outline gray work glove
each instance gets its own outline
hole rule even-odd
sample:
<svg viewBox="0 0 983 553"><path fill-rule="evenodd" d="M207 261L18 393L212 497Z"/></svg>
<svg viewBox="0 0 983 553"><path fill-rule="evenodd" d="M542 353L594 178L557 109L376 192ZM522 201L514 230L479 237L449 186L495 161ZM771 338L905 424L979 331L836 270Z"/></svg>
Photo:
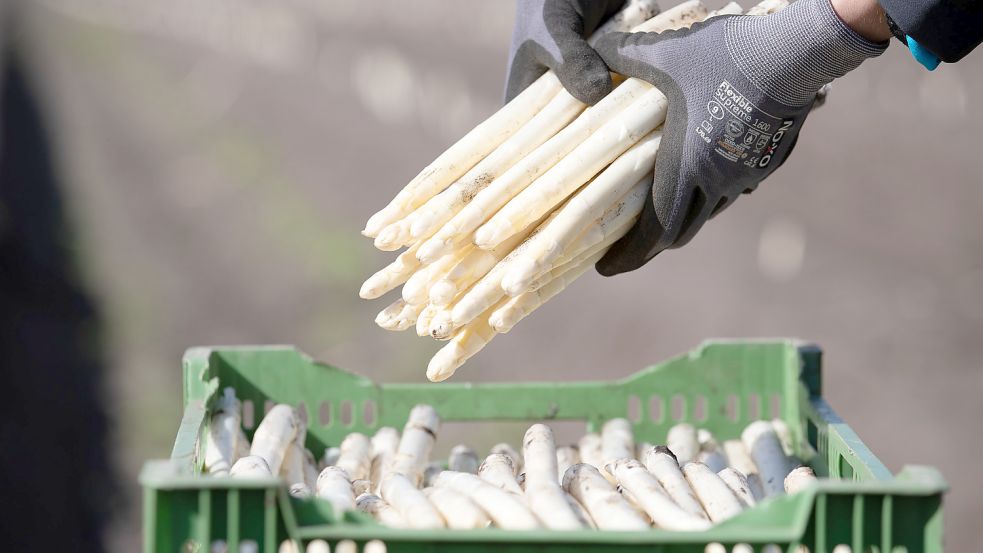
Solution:
<svg viewBox="0 0 983 553"><path fill-rule="evenodd" d="M638 268L664 249L684 246L707 221L733 202L741 193L750 192L789 156L818 90L824 85L857 67L863 60L882 54L888 43L871 43L847 27L835 14L829 0L799 0L778 13L765 16L720 16L683 30L658 33L610 33L596 42L597 51L613 71L653 83L668 97L669 106L655 170L651 201L646 203L638 223L595 266L606 277Z"/></svg>
<svg viewBox="0 0 983 553"><path fill-rule="evenodd" d="M519 0L510 51L510 60L507 72L506 102L512 99L549 69L554 70L564 86L577 100L593 105L611 91L612 83L608 68L585 39L606 19L619 10L625 0Z"/></svg>

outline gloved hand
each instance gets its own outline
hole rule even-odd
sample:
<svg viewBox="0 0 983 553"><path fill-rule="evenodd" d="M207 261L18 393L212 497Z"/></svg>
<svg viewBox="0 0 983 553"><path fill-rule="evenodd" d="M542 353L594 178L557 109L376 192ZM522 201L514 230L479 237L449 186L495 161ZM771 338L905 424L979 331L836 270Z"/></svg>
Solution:
<svg viewBox="0 0 983 553"><path fill-rule="evenodd" d="M708 220L732 203L741 193L749 192L788 158L818 90L824 85L857 67L863 60L882 54L888 43L871 43L847 27L834 12L829 0L799 0L777 13L765 16L720 16L683 30L654 33L612 33L601 38L595 47L612 71L651 82L667 96L669 102L663 137L657 157L652 193L637 224L597 263L596 270L606 277L638 268L664 249L684 246Z"/></svg>
<svg viewBox="0 0 983 553"><path fill-rule="evenodd" d="M512 99L549 69L554 70L564 86L574 97L587 104L594 104L611 91L612 84L608 68L591 46L585 40L602 22L619 10L625 0L519 0L510 51L510 60L507 72L506 102Z"/></svg>

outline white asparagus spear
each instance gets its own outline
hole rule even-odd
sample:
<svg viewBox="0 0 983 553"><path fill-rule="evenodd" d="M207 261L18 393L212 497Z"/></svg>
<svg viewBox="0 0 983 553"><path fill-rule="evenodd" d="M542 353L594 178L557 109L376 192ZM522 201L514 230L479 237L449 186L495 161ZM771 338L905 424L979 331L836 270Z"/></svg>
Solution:
<svg viewBox="0 0 983 553"><path fill-rule="evenodd" d="M426 466L421 484L422 488L432 486L434 478L445 469L442 463L433 461Z"/></svg>
<svg viewBox="0 0 983 553"><path fill-rule="evenodd" d="M775 418L770 421L773 428L780 441L784 451L787 456L791 456L795 455L794 441L790 427L785 421L779 418Z"/></svg>
<svg viewBox="0 0 983 553"><path fill-rule="evenodd" d="M325 540L317 539L312 541L307 545L306 553L330 553L330 548L328 544Z"/></svg>
<svg viewBox="0 0 983 553"><path fill-rule="evenodd" d="M316 482L319 472L316 459L311 451L305 448L303 449L304 465L304 482L310 490L314 490L316 486Z"/></svg>
<svg viewBox="0 0 983 553"><path fill-rule="evenodd" d="M358 549L357 545L354 541L349 539L340 540L335 547L335 553L358 553Z"/></svg>
<svg viewBox="0 0 983 553"><path fill-rule="evenodd" d="M353 492L356 498L360 495L364 493L371 493L372 483L369 479L355 479L351 481Z"/></svg>
<svg viewBox="0 0 983 553"><path fill-rule="evenodd" d="M587 42L593 46L600 36L609 32L621 32L628 31L659 14L660 9L656 0L628 0L620 11L613 15L598 28Z"/></svg>
<svg viewBox="0 0 983 553"><path fill-rule="evenodd" d="M454 374L458 368L487 345L497 334L493 328L488 324L488 317L505 301L504 300L491 306L483 313L465 325L454 330L450 341L433 356L428 364L427 371L427 378L435 383L445 380Z"/></svg>
<svg viewBox="0 0 983 553"><path fill-rule="evenodd" d="M307 499L313 496L312 488L303 482L298 482L290 485L288 490L289 496L300 499Z"/></svg>
<svg viewBox="0 0 983 553"><path fill-rule="evenodd" d="M521 473L516 476L516 480L521 489L525 492L526 476L525 472Z"/></svg>
<svg viewBox="0 0 983 553"><path fill-rule="evenodd" d="M484 250L477 248L473 248L468 255L463 258L441 279L430 287L429 298L431 303L441 306L446 306L491 270L495 265L509 254L539 226L542 221L537 221L493 250Z"/></svg>
<svg viewBox="0 0 983 553"><path fill-rule="evenodd" d="M400 438L398 430L392 427L380 427L375 433L371 439L372 451L372 458L370 474L370 480L377 485L381 481L383 473L388 469L395 455L399 445Z"/></svg>
<svg viewBox="0 0 983 553"><path fill-rule="evenodd" d="M336 466L345 470L346 472L353 481L366 479L370 476L372 453L372 444L368 437L361 433L354 432L347 435L340 445L341 453L337 461Z"/></svg>
<svg viewBox="0 0 983 553"><path fill-rule="evenodd" d="M750 456L743 442L738 439L733 440L726 440L723 444L723 449L730 466L747 476L753 474L757 474L758 470Z"/></svg>
<svg viewBox="0 0 983 553"><path fill-rule="evenodd" d="M431 487L423 489L423 492L429 500L444 518L449 529L476 529L485 528L490 522L488 515L469 498L465 495L451 488L440 488Z"/></svg>
<svg viewBox="0 0 983 553"><path fill-rule="evenodd" d="M238 428L238 438L236 443L236 447L234 461L249 455L251 447L249 439L242 427Z"/></svg>
<svg viewBox="0 0 983 553"><path fill-rule="evenodd" d="M604 463L602 452L602 439L599 433L588 433L581 437L578 443L578 448L582 464L583 463L589 464L600 470Z"/></svg>
<svg viewBox="0 0 983 553"><path fill-rule="evenodd" d="M604 255L604 251L592 252L588 258L571 263L572 267L564 267L561 274L554 276L530 290L503 302L490 313L487 321L490 328L496 332L502 334L509 332L517 323L528 316L554 296L565 289L590 269Z"/></svg>
<svg viewBox="0 0 983 553"><path fill-rule="evenodd" d="M508 530L526 530L539 528L540 524L537 519L527 507L520 496L505 491L472 474L449 471L444 471L437 476L434 486L439 488L446 487L454 490L467 496L487 513L497 527Z"/></svg>
<svg viewBox="0 0 983 553"><path fill-rule="evenodd" d="M626 194L620 198L606 210L602 216L588 223L567 245L561 255L548 262L541 263L542 269L551 269L546 273L540 273L528 286L528 290L535 290L542 286L543 277L551 274L550 278L562 273L568 268L580 265L585 258L592 257L594 253L606 251L608 247L627 233L636 221L646 200L650 194L653 173L649 172L636 182ZM503 288L511 295L525 285L514 280L506 281L503 276Z"/></svg>
<svg viewBox="0 0 983 553"><path fill-rule="evenodd" d="M454 471L476 474L480 465L480 461L474 449L466 445L461 444L452 448L448 457L448 469Z"/></svg>
<svg viewBox="0 0 983 553"><path fill-rule="evenodd" d="M710 14L700 0L690 0L681 3L632 28L631 32L662 32L666 30L676 29L689 27L694 23L704 19Z"/></svg>
<svg viewBox="0 0 983 553"><path fill-rule="evenodd" d="M461 365L487 345L494 337L496 333L488 324L486 319L482 318L474 321L454 331L450 341L433 356L428 364L427 377L431 382L440 382L452 376Z"/></svg>
<svg viewBox="0 0 983 553"><path fill-rule="evenodd" d="M695 516L679 507L670 497L658 481L637 459L619 459L608 464L605 469L614 475L621 489L630 493L634 501L650 517L657 527L672 530L688 531L707 529L710 525L706 518Z"/></svg>
<svg viewBox="0 0 983 553"><path fill-rule="evenodd" d="M336 516L341 517L344 512L355 509L355 500L352 486L348 474L341 468L334 466L328 466L320 473L317 479L315 492L317 497L328 501L334 509Z"/></svg>
<svg viewBox="0 0 983 553"><path fill-rule="evenodd" d="M699 446L696 434L696 430L691 424L685 423L679 423L670 428L667 435L667 441L666 445L673 453L681 466L694 460L699 450Z"/></svg>
<svg viewBox="0 0 983 553"><path fill-rule="evenodd" d="M619 459L630 459L634 457L634 437L630 422L624 418L616 418L606 421L602 427L601 436L601 459L604 464L600 468L601 474L613 484L617 484L614 476L606 470L608 464Z"/></svg>
<svg viewBox="0 0 983 553"><path fill-rule="evenodd" d="M813 469L807 466L799 466L790 472L786 477L784 481L784 488L787 494L791 494L795 493L817 482L817 478Z"/></svg>
<svg viewBox="0 0 983 553"><path fill-rule="evenodd" d="M363 232L366 236L375 237L384 227L402 218L456 180L531 119L563 88L558 79L552 72L547 72L497 112L473 129L441 155L400 191L388 205L369 219Z"/></svg>
<svg viewBox="0 0 983 553"><path fill-rule="evenodd" d="M416 256L423 261L432 260L451 250L463 240L468 239L475 230L499 209L537 178L545 173L611 119L652 88L648 83L635 79L629 79L618 86L602 100L583 113L555 136L520 161L482 190L460 211L439 229L433 236L420 246Z"/></svg>
<svg viewBox="0 0 983 553"><path fill-rule="evenodd" d="M697 439L700 450L697 456L696 460L706 465L713 471L717 473L728 467L728 461L720 445L711 432L705 429L699 429L697 432Z"/></svg>
<svg viewBox="0 0 983 553"><path fill-rule="evenodd" d="M664 94L653 88L643 94L623 111L611 119L530 185L521 191L475 232L474 242L479 248L486 249L493 248L513 234L552 210L605 167L664 121L668 102Z"/></svg>
<svg viewBox="0 0 983 553"><path fill-rule="evenodd" d="M614 161L581 190L574 195L558 212L556 217L538 233L534 241L512 265L508 273L503 277L502 286L511 295L515 295L527 287L536 276L552 268L554 263L580 234L584 226L584 221L592 221L601 217L644 177L648 175L648 188L651 188L651 171L663 133L657 129L645 137Z"/></svg>
<svg viewBox="0 0 983 553"><path fill-rule="evenodd" d="M383 478L380 487L381 497L401 513L410 528L429 529L442 528L446 526L444 519L414 482L404 475L397 473L392 473Z"/></svg>
<svg viewBox="0 0 983 553"><path fill-rule="evenodd" d="M236 461L231 468L229 473L232 478L246 478L271 477L272 473L267 462L263 457L253 455L249 455L241 458Z"/></svg>
<svg viewBox="0 0 983 553"><path fill-rule="evenodd" d="M363 549L363 553L387 553L387 548L386 543L380 540L376 539L374 540L369 540L365 545Z"/></svg>
<svg viewBox="0 0 983 553"><path fill-rule="evenodd" d="M753 16L767 15L781 10L788 6L789 4L788 0L763 0L763 1L749 9L746 13L746 15L755 15Z"/></svg>
<svg viewBox="0 0 983 553"><path fill-rule="evenodd" d="M574 497L564 490L563 492L565 495L567 501L577 516L580 522L582 527L587 528L596 529L597 527L590 515L580 502L575 499ZM562 475L559 481L562 482Z"/></svg>
<svg viewBox="0 0 983 553"><path fill-rule="evenodd" d="M387 207L370 218L362 234L373 237L385 226L401 218L462 175L534 117L548 101L557 95L569 95L559 83L555 75L550 71L536 81L505 106L459 141L425 169L393 199ZM636 30L641 25L659 26L673 23L678 14L663 18L655 17L648 20L647 16L659 12L654 0L633 0L594 33L594 39L606 32Z"/></svg>
<svg viewBox="0 0 983 553"><path fill-rule="evenodd" d="M290 540L285 540L280 543L276 553L301 553L298 545L296 541Z"/></svg>
<svg viewBox="0 0 983 553"><path fill-rule="evenodd" d="M684 475L700 501L712 522L720 522L738 514L744 509L740 501L727 484L715 473L702 463L691 462L684 465L682 470Z"/></svg>
<svg viewBox="0 0 983 553"><path fill-rule="evenodd" d="M416 486L422 479L424 470L428 461L440 423L440 419L434 408L428 405L417 405L411 411L404 428L397 452L393 459L390 471L396 473L405 474Z"/></svg>
<svg viewBox="0 0 983 553"><path fill-rule="evenodd" d="M591 224L572 245L570 254L576 256L547 273L539 276L528 285L528 289L516 296L506 300L489 315L488 322L492 329L499 333L507 333L520 321L529 315L571 284L594 266L606 252L609 247L626 233L634 224L649 193L651 175L645 177L624 199L611 209L612 217L605 216ZM600 234L600 242L595 243L595 231ZM559 261L566 259L566 253Z"/></svg>
<svg viewBox="0 0 983 553"><path fill-rule="evenodd" d="M326 447L322 457L317 467L322 470L329 466L334 466L340 456L340 448L336 446Z"/></svg>
<svg viewBox="0 0 983 553"><path fill-rule="evenodd" d="M723 15L739 15L743 13L743 8L736 2L731 2L717 10L712 11L707 15L707 19L718 16Z"/></svg>
<svg viewBox="0 0 983 553"><path fill-rule="evenodd" d="M751 491L746 476L739 471L731 467L727 467L717 472L717 474L731 490L745 508L755 505L757 501Z"/></svg>
<svg viewBox="0 0 983 553"><path fill-rule="evenodd" d="M564 473L570 466L581 462L579 452L576 446L561 446L556 449L557 467L557 481L560 482Z"/></svg>
<svg viewBox="0 0 983 553"><path fill-rule="evenodd" d="M513 474L517 476L521 471L523 467L523 459L520 453L510 444L506 442L502 442L492 446L489 452L493 454L497 453L505 455L512 461Z"/></svg>
<svg viewBox="0 0 983 553"><path fill-rule="evenodd" d="M404 242L427 239L456 213L474 198L476 194L513 165L554 135L576 117L587 106L566 92L558 94L522 128L453 184L412 213L407 219L410 223L409 233L401 237ZM379 238L385 234L384 229Z"/></svg>
<svg viewBox="0 0 983 553"><path fill-rule="evenodd" d="M432 285L445 277L452 268L475 247L466 245L445 255L417 271L404 285L401 293L404 300L412 304L426 303L429 298L429 290Z"/></svg>
<svg viewBox="0 0 983 553"><path fill-rule="evenodd" d="M486 457L478 469L477 474L481 479L505 491L522 496L522 490L517 482L513 464L511 458L504 454L500 453L493 453Z"/></svg>
<svg viewBox="0 0 983 553"><path fill-rule="evenodd" d="M742 433L742 440L757 468L765 492L767 496L779 495L784 494L784 480L789 471L788 461L780 442L771 424L767 421L756 421L748 425Z"/></svg>
<svg viewBox="0 0 983 553"><path fill-rule="evenodd" d="M288 485L299 483L306 484L304 452L306 450L295 442L288 446L283 462L281 465L280 475L284 478Z"/></svg>
<svg viewBox="0 0 983 553"><path fill-rule="evenodd" d="M377 495L372 493L362 493L356 499L356 506L361 511L370 514L385 526L397 528L403 528L408 526L403 516L394 508Z"/></svg>
<svg viewBox="0 0 983 553"><path fill-rule="evenodd" d="M748 483L748 488L756 502L760 502L761 500L765 499L766 495L760 476L756 473L752 473L747 475L746 475Z"/></svg>
<svg viewBox="0 0 983 553"><path fill-rule="evenodd" d="M441 309L432 304L428 303L418 317L416 325L416 334L421 337L429 336L431 331L431 327L435 318L440 315Z"/></svg>
<svg viewBox="0 0 983 553"><path fill-rule="evenodd" d="M469 204L422 246L418 255L422 260L433 259L447 251L462 238L468 236L492 214L535 179L551 167L588 137L599 125L617 113L640 94L651 89L649 85L637 79L629 79L595 106L588 110L556 136L484 190ZM685 27L705 17L708 12L699 1L694 0L682 4L651 19L632 30L641 31L660 32L672 28Z"/></svg>
<svg viewBox="0 0 983 553"><path fill-rule="evenodd" d="M241 427L240 404L235 395L235 389L228 387L223 390L223 395L217 402L215 411L210 420L205 451L205 467L209 474L216 476L227 476L236 458L237 445Z"/></svg>
<svg viewBox="0 0 983 553"><path fill-rule="evenodd" d="M293 407L285 404L276 404L265 416L256 429L250 451L250 455L258 455L266 460L272 474L279 474L284 457L289 446L294 439L300 425L300 420L296 411Z"/></svg>
<svg viewBox="0 0 983 553"><path fill-rule="evenodd" d="M432 338L440 341L447 340L453 337L453 333L455 329L453 324L451 311L452 305L440 308L436 308L436 312L429 322L429 327L427 331Z"/></svg>
<svg viewBox="0 0 983 553"><path fill-rule="evenodd" d="M706 465L713 471L718 472L728 467L726 460L723 455L719 450L712 450L710 451L700 451L695 460L696 461Z"/></svg>
<svg viewBox="0 0 983 553"><path fill-rule="evenodd" d="M601 474L595 467L582 463L571 466L564 475L563 488L583 505L599 529L632 531L649 529L649 524L635 509Z"/></svg>
<svg viewBox="0 0 983 553"><path fill-rule="evenodd" d="M518 246L491 269L456 301L451 310L451 325L450 329L459 328L473 320L504 297L504 293L501 287L502 279L509 270L510 264L514 259L518 258L535 238L536 234L556 216L556 211L544 217L543 222L532 231Z"/></svg>
<svg viewBox="0 0 983 553"><path fill-rule="evenodd" d="M677 460L669 448L660 444L642 453L641 461L649 472L658 480L670 498L686 512L698 518L708 518L704 509L681 470Z"/></svg>
<svg viewBox="0 0 983 553"><path fill-rule="evenodd" d="M419 316L426 306L425 304L419 304L415 305L407 303L404 299L401 298L396 300L380 312L375 319L377 325L387 330L398 331L402 331L407 329L416 323Z"/></svg>
<svg viewBox="0 0 983 553"><path fill-rule="evenodd" d="M557 476L557 460L554 436L551 428L543 424L534 424L526 431L523 441L523 456L525 468L525 497L529 506L548 529L578 529L584 527L576 513L570 506L560 485Z"/></svg>
<svg viewBox="0 0 983 553"><path fill-rule="evenodd" d="M398 286L406 282L421 265L420 261L415 257L420 244L415 244L407 250L399 254L394 261L368 278L362 285L359 292L359 296L364 299L375 299L394 289Z"/></svg>

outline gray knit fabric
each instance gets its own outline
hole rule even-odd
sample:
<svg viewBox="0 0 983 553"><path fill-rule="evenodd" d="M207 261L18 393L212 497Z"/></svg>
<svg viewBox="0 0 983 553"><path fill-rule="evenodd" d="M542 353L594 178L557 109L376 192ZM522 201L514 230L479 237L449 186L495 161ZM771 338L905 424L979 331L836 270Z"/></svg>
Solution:
<svg viewBox="0 0 983 553"><path fill-rule="evenodd" d="M596 266L604 276L637 269L664 249L679 247L690 241L706 221L733 203L742 193L749 192L783 163L792 149L819 87L857 67L864 59L880 54L887 46L866 41L848 29L835 14L828 0L799 0L781 12L766 16L721 16L683 30L660 33L613 33L598 40L596 50L613 71L653 83L668 97L669 107L655 170L651 201L646 203L638 223Z"/></svg>
<svg viewBox="0 0 983 553"><path fill-rule="evenodd" d="M510 100L549 69L554 70L562 83L573 96L588 104L596 103L610 91L612 82L606 65L585 39L606 19L620 8L625 0L518 0L516 18L511 44L506 87L506 101Z"/></svg>
<svg viewBox="0 0 983 553"><path fill-rule="evenodd" d="M772 98L786 105L796 107L811 103L817 90L824 85L856 68L865 59L879 55L886 49L887 43L878 44L870 42L845 25L834 12L829 0L800 1L781 11L768 17L734 17L727 21L727 48L733 60L749 80Z"/></svg>

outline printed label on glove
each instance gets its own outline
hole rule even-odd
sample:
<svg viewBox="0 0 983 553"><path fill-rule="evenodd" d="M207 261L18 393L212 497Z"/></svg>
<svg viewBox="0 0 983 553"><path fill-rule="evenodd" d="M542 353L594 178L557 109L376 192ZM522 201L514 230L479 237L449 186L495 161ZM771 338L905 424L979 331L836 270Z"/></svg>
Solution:
<svg viewBox="0 0 983 553"><path fill-rule="evenodd" d="M770 115L756 106L728 82L724 81L718 86L707 105L708 116L695 129L697 134L707 143L714 147L714 151L727 160L747 166L763 168L768 166L781 140L794 123L791 119L783 120Z"/></svg>

